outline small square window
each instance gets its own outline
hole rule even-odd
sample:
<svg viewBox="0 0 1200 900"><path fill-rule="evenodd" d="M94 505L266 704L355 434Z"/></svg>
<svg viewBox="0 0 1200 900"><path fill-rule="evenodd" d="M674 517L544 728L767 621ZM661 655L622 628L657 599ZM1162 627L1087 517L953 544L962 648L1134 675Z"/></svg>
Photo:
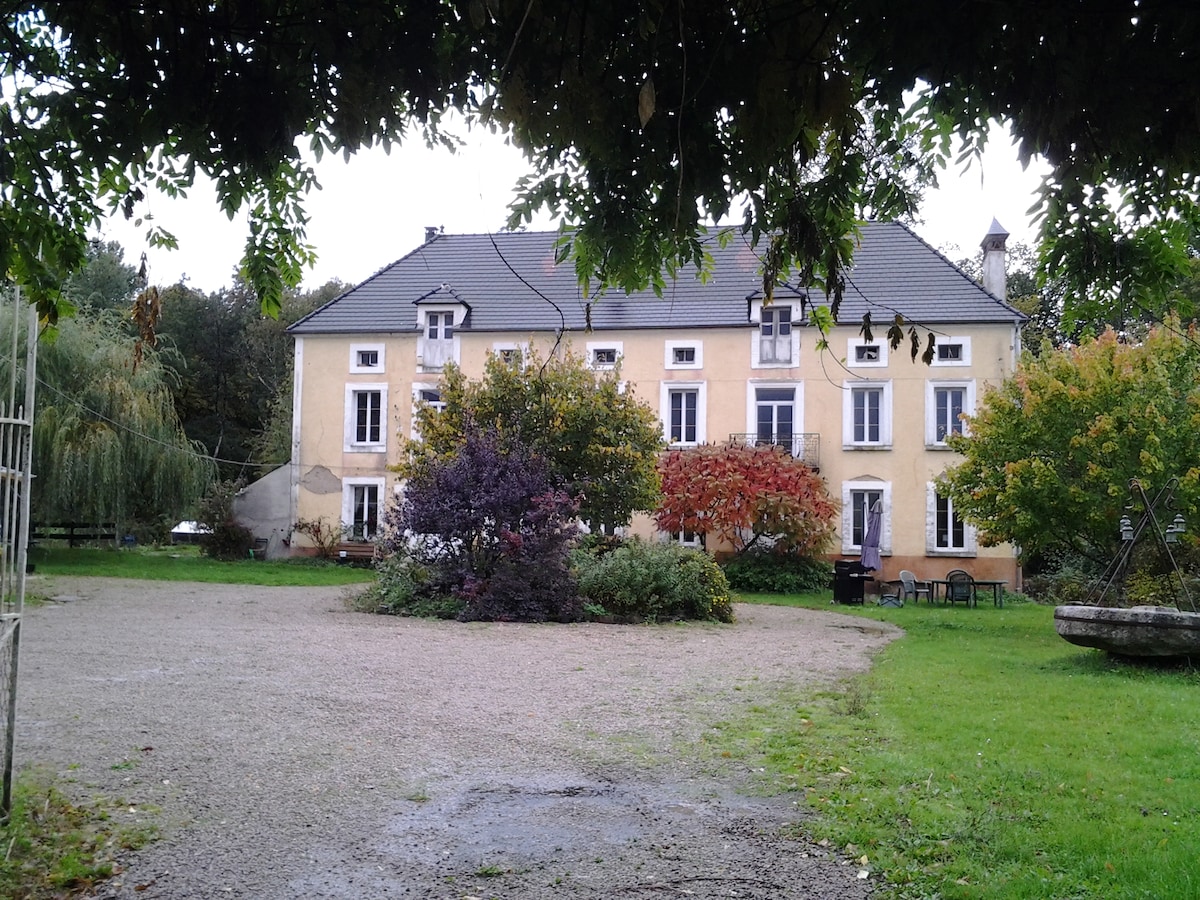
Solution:
<svg viewBox="0 0 1200 900"><path fill-rule="evenodd" d="M612 366L616 364L618 354L616 348L594 348L592 359L594 365L601 366Z"/></svg>
<svg viewBox="0 0 1200 900"><path fill-rule="evenodd" d="M880 350L879 345L872 344L860 345L854 348L855 354L855 361L859 363L876 362L880 361Z"/></svg>
<svg viewBox="0 0 1200 900"><path fill-rule="evenodd" d="M936 344L937 357L939 361L946 362L956 362L963 360L963 344L955 343Z"/></svg>
<svg viewBox="0 0 1200 900"><path fill-rule="evenodd" d="M521 359L520 352L514 348L503 348L498 351L498 356L503 363L510 366L518 364Z"/></svg>
<svg viewBox="0 0 1200 900"><path fill-rule="evenodd" d="M673 348L673 360L676 365L690 365L695 363L696 359L696 351L695 347L677 347Z"/></svg>
<svg viewBox="0 0 1200 900"><path fill-rule="evenodd" d="M379 354L377 350L360 350L358 353L358 366L361 368L377 368L379 363Z"/></svg>

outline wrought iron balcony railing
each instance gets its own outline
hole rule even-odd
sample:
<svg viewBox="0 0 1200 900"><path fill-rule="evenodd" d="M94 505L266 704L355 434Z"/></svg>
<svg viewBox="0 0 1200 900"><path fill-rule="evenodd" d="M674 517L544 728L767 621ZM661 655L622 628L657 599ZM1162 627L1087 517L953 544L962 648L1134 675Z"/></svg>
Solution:
<svg viewBox="0 0 1200 900"><path fill-rule="evenodd" d="M820 470L820 435L816 433L799 433L762 436L754 433L744 434L729 434L729 442L751 446L766 444L782 446L794 457L803 461L816 472Z"/></svg>

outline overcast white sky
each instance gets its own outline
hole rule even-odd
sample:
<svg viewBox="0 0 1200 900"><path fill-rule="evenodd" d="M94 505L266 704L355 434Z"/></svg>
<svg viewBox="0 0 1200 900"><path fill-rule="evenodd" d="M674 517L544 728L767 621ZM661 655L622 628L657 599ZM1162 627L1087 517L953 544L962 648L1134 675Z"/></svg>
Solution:
<svg viewBox="0 0 1200 900"><path fill-rule="evenodd" d="M515 182L526 170L520 153L493 134L479 130L466 134L466 146L456 153L429 150L415 140L387 155L378 149L358 154L347 164L340 158L326 158L317 168L322 190L309 195L309 239L320 259L304 280L304 287L316 287L333 278L356 284L415 248L423 239L425 226L443 227L447 233L477 233L502 229ZM957 245L962 252L947 252L951 259L974 255L994 216L1012 235L1011 241L1032 241L1034 234L1027 215L1043 172L1034 166L1024 172L1006 135L991 139L982 163L963 173L952 170L941 173L942 187L928 195L922 211L924 222L915 229L927 242L939 249ZM245 220L229 221L219 210L211 186L196 186L185 201L152 198L146 207L157 223L176 235L181 247L173 251L144 247L144 229L119 219L111 220L102 237L122 243L126 261L136 265L143 251L147 253L150 281L165 286L183 278L199 289L212 292L231 283L246 239ZM548 218L533 227L554 227Z"/></svg>

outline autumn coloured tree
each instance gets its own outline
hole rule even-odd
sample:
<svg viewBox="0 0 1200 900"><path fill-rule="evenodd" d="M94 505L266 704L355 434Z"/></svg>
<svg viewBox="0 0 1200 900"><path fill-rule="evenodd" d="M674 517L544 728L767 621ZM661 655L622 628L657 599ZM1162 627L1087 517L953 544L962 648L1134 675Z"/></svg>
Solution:
<svg viewBox="0 0 1200 900"><path fill-rule="evenodd" d="M419 407L416 418L420 440L410 444L409 472L419 471L427 459L447 456L463 444L470 422L516 438L546 461L556 486L578 502L580 518L596 529L627 525L635 511L651 511L660 496L656 460L663 443L661 426L653 410L621 381L618 369L594 371L570 351L544 358L531 348L521 360L507 360L496 354L488 359L482 379L472 381L456 366L447 366L438 387L438 404Z"/></svg>
<svg viewBox="0 0 1200 900"><path fill-rule="evenodd" d="M773 445L704 445L696 448L667 451L660 460L663 496L653 518L661 531L688 532L714 537L732 546L738 554L765 546L812 556L826 549L833 536L838 507L828 493L824 481L803 462L790 456L783 448Z"/></svg>
<svg viewBox="0 0 1200 900"><path fill-rule="evenodd" d="M1184 516L1194 523L1200 510L1200 457L1196 437L1200 430L1200 343L1194 327L1185 331L1174 321L1150 330L1143 340L1126 344L1112 331L1077 347L1053 351L1022 361L1013 377L986 391L967 432L948 441L965 459L942 475L941 484L960 515L978 526L981 543L1013 542L1030 558L1049 553L1077 555L1103 564L1112 558L1118 542L1118 523L1129 497L1129 480L1137 477L1152 495L1172 477L1180 478L1178 497Z"/></svg>

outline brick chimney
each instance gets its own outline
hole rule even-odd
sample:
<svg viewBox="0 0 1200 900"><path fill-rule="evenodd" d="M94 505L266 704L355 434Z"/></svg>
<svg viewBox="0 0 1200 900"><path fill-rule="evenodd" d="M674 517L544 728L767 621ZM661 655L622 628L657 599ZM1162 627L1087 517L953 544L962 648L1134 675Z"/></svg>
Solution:
<svg viewBox="0 0 1200 900"><path fill-rule="evenodd" d="M982 274L982 282L985 289L1001 300L1006 300L1006 242L1009 234L994 217L990 228L980 244L983 251Z"/></svg>

